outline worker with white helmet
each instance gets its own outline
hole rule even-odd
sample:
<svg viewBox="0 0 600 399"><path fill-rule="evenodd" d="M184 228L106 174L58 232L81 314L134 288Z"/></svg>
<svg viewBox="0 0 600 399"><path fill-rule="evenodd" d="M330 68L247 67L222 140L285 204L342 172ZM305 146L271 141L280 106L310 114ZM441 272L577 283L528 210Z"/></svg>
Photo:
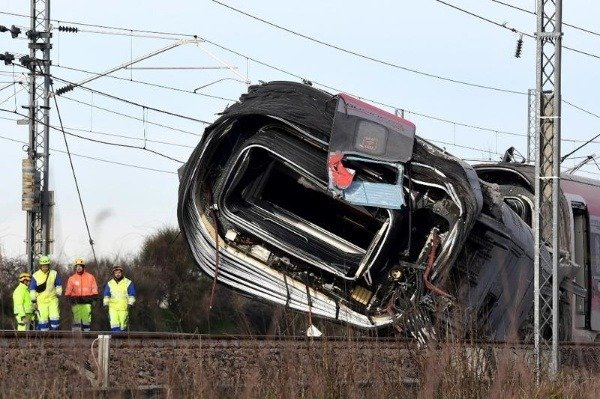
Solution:
<svg viewBox="0 0 600 399"><path fill-rule="evenodd" d="M125 331L128 325L129 307L135 303L136 291L133 282L124 276L123 269L121 266L114 266L112 269L113 278L108 281L104 288L103 297L104 295L103 303L105 307L108 307L111 331Z"/></svg>
<svg viewBox="0 0 600 399"><path fill-rule="evenodd" d="M98 298L98 287L94 275L85 270L85 262L83 258L78 258L74 261L75 271L68 279L65 292L65 296L71 301L73 317L72 326L72 330L76 330L90 331L91 325L92 302Z"/></svg>

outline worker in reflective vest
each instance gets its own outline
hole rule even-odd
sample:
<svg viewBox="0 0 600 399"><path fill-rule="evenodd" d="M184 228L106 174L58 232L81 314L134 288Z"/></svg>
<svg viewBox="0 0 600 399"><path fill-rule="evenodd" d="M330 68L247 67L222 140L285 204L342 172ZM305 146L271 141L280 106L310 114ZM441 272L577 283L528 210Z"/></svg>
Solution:
<svg viewBox="0 0 600 399"><path fill-rule="evenodd" d="M39 259L39 269L33 275L29 285L31 299L34 309L38 309L38 330L44 331L53 330L58 330L60 319L59 301L58 296L62 295L62 280L55 270L50 270L50 258L42 255Z"/></svg>
<svg viewBox="0 0 600 399"><path fill-rule="evenodd" d="M116 266L112 268L113 278L105 285L103 295L104 296L103 303L105 307L108 307L111 331L123 331L127 329L128 323L128 308L134 304L136 292L133 282L125 277L121 266Z"/></svg>
<svg viewBox="0 0 600 399"><path fill-rule="evenodd" d="M29 290L28 286L32 276L28 273L21 273L19 276L19 283L13 293L13 308L17 323L17 331L26 331L30 330L35 318Z"/></svg>
<svg viewBox="0 0 600 399"><path fill-rule="evenodd" d="M98 288L95 277L90 273L85 270L85 261L81 258L77 258L74 263L75 267L75 273L68 278L65 292L65 296L72 302L72 311L73 315L72 330L77 331L77 330L90 331L91 321L92 302L98 298Z"/></svg>

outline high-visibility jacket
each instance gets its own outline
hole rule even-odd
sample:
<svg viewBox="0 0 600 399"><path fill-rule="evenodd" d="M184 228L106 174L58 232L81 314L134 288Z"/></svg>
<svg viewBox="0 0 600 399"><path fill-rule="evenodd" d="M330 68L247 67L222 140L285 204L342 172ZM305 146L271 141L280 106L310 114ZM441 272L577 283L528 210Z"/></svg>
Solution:
<svg viewBox="0 0 600 399"><path fill-rule="evenodd" d="M30 293L27 285L23 283L19 283L13 292L13 303L14 315L20 318L34 313L30 296Z"/></svg>
<svg viewBox="0 0 600 399"><path fill-rule="evenodd" d="M68 278L65 292L65 296L75 300L78 303L90 303L98 294L98 289L95 277L90 273L85 271L81 274L75 273Z"/></svg>
<svg viewBox="0 0 600 399"><path fill-rule="evenodd" d="M108 305L111 310L127 310L128 305L133 305L135 301L135 297L136 293L134 285L132 281L124 277L119 281L117 282L114 278L108 281L104 288L103 297L104 295L103 301L104 305Z"/></svg>
<svg viewBox="0 0 600 399"><path fill-rule="evenodd" d="M41 270L37 270L32 276L29 286L31 298L32 300L36 300L41 303L52 301L62 294L62 280L55 270L51 270L46 274Z"/></svg>

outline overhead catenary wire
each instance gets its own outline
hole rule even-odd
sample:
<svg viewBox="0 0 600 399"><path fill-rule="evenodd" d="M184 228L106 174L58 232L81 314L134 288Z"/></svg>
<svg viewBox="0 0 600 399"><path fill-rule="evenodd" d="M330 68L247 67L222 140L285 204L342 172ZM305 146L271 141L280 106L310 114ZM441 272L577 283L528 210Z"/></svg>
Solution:
<svg viewBox="0 0 600 399"><path fill-rule="evenodd" d="M48 125L41 120L35 120L40 124L44 126L48 126L50 129L58 131L64 134L78 138L84 140L101 144L108 145L125 148L136 149L151 153L170 160L183 164L184 162L172 157L157 151L144 147L130 145L126 144L110 142L104 141L82 136L68 131L63 127L65 126L58 127L48 124ZM22 114L15 111L12 111L0 108L0 111L5 112L13 113L27 119L31 118L28 115Z"/></svg>
<svg viewBox="0 0 600 399"><path fill-rule="evenodd" d="M87 155L71 152L71 156L92 160L104 163L133 168L147 171L156 172L167 174L177 175L177 172L161 169L146 167L144 166L126 163ZM28 145L27 142L4 136L0 135L0 139L24 145ZM59 149L54 148L50 148L51 151L67 155L67 152Z"/></svg>
<svg viewBox="0 0 600 399"><path fill-rule="evenodd" d="M483 16L446 2L442 0L435 0L437 2L479 19L497 26L508 30L514 33L517 33L530 38L535 39L534 35L510 27L505 23L500 23ZM581 50L571 47L562 44L562 48L577 53L588 56L593 58L600 59L600 55L594 54L587 51Z"/></svg>
<svg viewBox="0 0 600 399"><path fill-rule="evenodd" d="M67 131L75 131L88 133L98 135L112 137L120 138L139 141L145 141L149 143L153 143L170 146L193 149L195 146L159 140L150 139L146 139L118 133L114 133L108 132L89 129L79 128L66 126ZM6 118L0 118L1 119L12 119Z"/></svg>
<svg viewBox="0 0 600 399"><path fill-rule="evenodd" d="M200 123L207 125L211 124L211 122L192 117L187 115L183 115L175 112L162 109L143 104L101 91L97 89L93 89L82 85L78 85L77 87L100 95L114 100L123 102L131 105L150 110L167 115ZM65 79L52 75L53 79L59 80L68 84L75 84L75 83Z"/></svg>
<svg viewBox="0 0 600 399"><path fill-rule="evenodd" d="M334 45L325 42L280 26L264 20L261 21L307 39L340 51L383 65L428 77L461 85L511 94L517 94L524 95L528 94L525 92L487 85L469 82L458 79L451 78L410 68L376 58L351 50ZM124 31L125 32L148 33L153 34L168 35L176 37L188 37L200 39L208 43L217 44L198 35L181 33L134 29L102 25L82 23L73 21L61 21L69 24ZM4 13L9 15L26 17L23 14L9 13ZM258 17L248 14L251 18L259 19ZM222 3L218 3L226 7L233 8ZM60 20L50 20L58 22Z"/></svg>
<svg viewBox="0 0 600 399"><path fill-rule="evenodd" d="M527 136L523 133L507 132L497 129L473 125L424 114L409 110L405 111L431 119L441 121L471 128L495 133L519 136ZM202 38L203 41L219 48L237 55L244 58L248 61L252 61L256 63L300 79L304 79L303 77L259 60L206 39ZM111 29L120 30L128 32L137 32L156 33L181 37L189 37L198 38L198 35L181 33L152 31L93 24L88 24L79 22L69 21L68 23L77 25L88 26L93 26L105 29ZM357 97L373 103L396 109L401 109L401 107L394 106L366 98L358 95ZM565 100L562 100L566 103L581 111L597 117L599 116L581 107L575 105ZM504 24L500 24L496 22L474 14L472 15L512 31L517 31L508 27ZM328 89L338 91L345 91L311 80L315 84ZM566 139L565 141L578 141ZM465 10L459 10L472 14ZM110 110L103 109L106 111L111 112ZM519 94L528 94L524 92Z"/></svg>
<svg viewBox="0 0 600 399"><path fill-rule="evenodd" d="M68 96L62 95L61 98L83 105L91 107L95 109L101 110L105 112L121 116L122 117L143 122L143 118L138 117L103 107L70 97ZM199 137L201 136L201 134L182 129L167 125L156 122L146 120L146 123L155 126L178 132Z"/></svg>
<svg viewBox="0 0 600 399"><path fill-rule="evenodd" d="M536 13L535 12L510 4L497 0L491 0L491 1L510 8L518 10L531 15L536 15ZM575 25L567 23L563 21L562 24L571 28L590 34L597 36L600 36L600 33L593 31L592 30Z"/></svg>
<svg viewBox="0 0 600 399"><path fill-rule="evenodd" d="M404 66L388 61L380 59L352 50L336 45L324 41L293 30L280 25L216 0L211 0L215 3L232 10L238 13L276 28L305 39L336 50L348 54L383 65L415 74L453 83L477 88L507 93L514 94L526 94L525 92L488 85L470 82L463 80L457 79L422 71L417 69Z"/></svg>
<svg viewBox="0 0 600 399"><path fill-rule="evenodd" d="M312 79L306 79L299 75L239 52L202 37L201 39L205 42L221 49L258 64L301 80L308 80L319 86L327 89L341 92L344 91L322 83L317 82ZM132 32L156 34L169 35L176 37L180 37L201 38L196 34L148 30L135 29L96 24L92 24L74 21L61 21L63 22L75 25L95 27L105 29L120 30L126 32ZM360 97L355 95L355 97L377 104L386 106L395 109L402 109L402 107L394 106L369 99L365 97ZM561 100L581 111L597 117L594 113L567 101L563 99ZM478 128L476 129L494 132L500 132L500 129L486 128ZM30 17L23 14L0 12L0 14L4 14L25 17ZM512 31L512 29L502 24L489 20L491 22L499 26ZM422 114L420 115L432 119L436 118L429 115ZM449 121L448 123L454 123L460 125L465 125L460 122ZM519 92L518 94L528 95L528 92ZM415 111L405 110L414 114L419 114ZM55 22L60 20L51 20Z"/></svg>
<svg viewBox="0 0 600 399"><path fill-rule="evenodd" d="M204 97L226 101L231 102L238 101L235 99L233 99L209 94L196 92L189 90L159 84L151 82L143 81L129 78L125 78L112 75L106 75L105 77L117 80L125 81L168 90L190 94L192 94ZM61 68L73 71L97 75L98 75L99 77L100 73L87 70L79 68L70 67L62 65L52 65L56 68Z"/></svg>

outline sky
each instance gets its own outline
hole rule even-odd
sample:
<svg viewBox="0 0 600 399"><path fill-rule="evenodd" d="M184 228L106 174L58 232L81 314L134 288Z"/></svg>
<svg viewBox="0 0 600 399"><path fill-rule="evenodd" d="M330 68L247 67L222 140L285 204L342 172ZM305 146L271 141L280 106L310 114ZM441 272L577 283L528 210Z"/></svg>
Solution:
<svg viewBox="0 0 600 399"><path fill-rule="evenodd" d="M286 29L331 45L327 46L243 14L211 0L129 1L75 2L67 0L52 0L53 42L51 71L55 89L94 76L82 71L102 73L196 34L200 42L183 44L85 85L57 98L58 108L66 131L83 137L67 136L84 206L98 256L116 258L135 256L145 237L164 227L176 227L178 178L176 172L198 143L206 124L247 90L247 82L309 79L314 86L334 94L344 92L375 102L388 111L404 110L405 117L416 124L418 134L470 162L497 160L510 145L526 156L528 120L526 91L535 88L535 41L525 36L521 58L514 57L518 34L433 0L360 2L344 0L288 2L222 0L222 3ZM22 143L27 141L27 127L15 123L29 99L23 82L25 69L0 65L0 90L0 159L0 254L11 257L25 257L25 214L21 209L21 160L26 157ZM590 53L591 57L563 48L562 67L562 98L589 113L563 103L562 114L563 155L600 132L600 107L597 100L600 84L597 78L600 65L600 36L564 26L563 45ZM72 174L61 131L50 130L50 185L55 194L55 249L52 257L66 261L92 255ZM529 35L536 31L536 17L490 0L447 0L454 5ZM584 0L564 3L563 22L598 32L599 2ZM0 52L28 53L26 38L11 39L9 33L0 33ZM29 0L2 0L1 12L29 15ZM593 142L564 162L565 167L574 166L585 155L600 154L600 146ZM0 25L29 27L29 19L0 13ZM505 1L509 4L534 11L535 0ZM578 173L597 178L600 168L593 163ZM51 125L59 127L56 107L52 102ZM78 33L58 32L58 26L79 27ZM119 147L91 141L84 138L139 147ZM502 89L493 90L454 82L450 80Z"/></svg>

